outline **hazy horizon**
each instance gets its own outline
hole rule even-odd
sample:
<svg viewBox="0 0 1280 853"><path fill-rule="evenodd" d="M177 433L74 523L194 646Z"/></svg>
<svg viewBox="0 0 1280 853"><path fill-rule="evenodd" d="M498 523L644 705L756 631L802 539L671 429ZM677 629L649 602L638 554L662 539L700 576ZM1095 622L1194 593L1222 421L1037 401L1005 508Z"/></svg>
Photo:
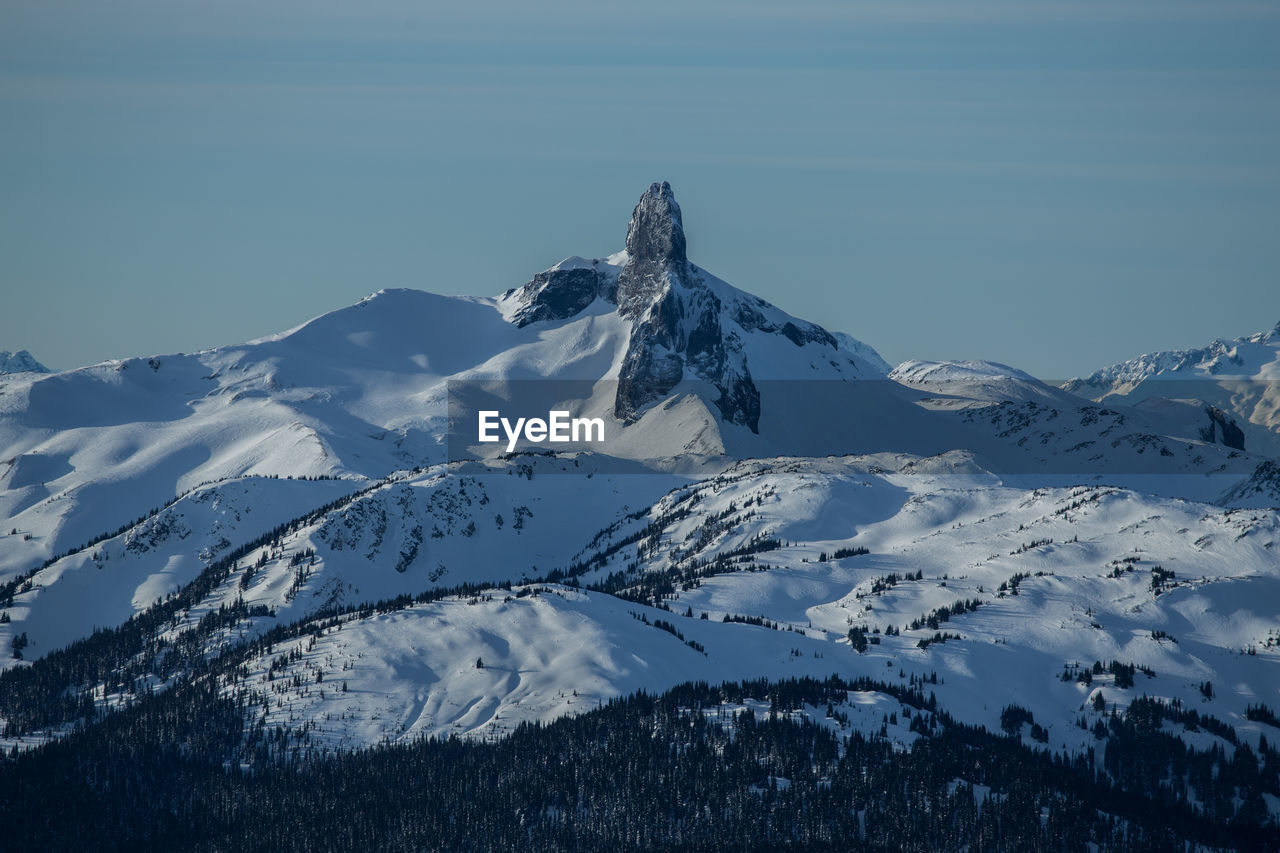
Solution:
<svg viewBox="0 0 1280 853"><path fill-rule="evenodd" d="M631 207L651 180L670 180L683 210L692 261L789 312L871 344L893 365L908 358L996 360L1046 378L1067 378L1154 350L1195 347L1272 328L1280 318L1280 97L1280 6L1198 2L799 4L780 10L761 4L495 4L463 10L382 0L350 9L338 4L134 3L11 4L0 15L0 275L5 285L0 344L62 370L106 359L206 349L279 332L388 286L494 296L569 255L602 256L621 248Z"/></svg>

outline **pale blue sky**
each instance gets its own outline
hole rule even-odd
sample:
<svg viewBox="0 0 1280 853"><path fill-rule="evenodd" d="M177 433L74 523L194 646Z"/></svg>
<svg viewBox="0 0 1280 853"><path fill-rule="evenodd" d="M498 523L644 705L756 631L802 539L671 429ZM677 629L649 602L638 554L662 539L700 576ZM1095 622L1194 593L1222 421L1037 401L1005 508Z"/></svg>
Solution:
<svg viewBox="0 0 1280 853"><path fill-rule="evenodd" d="M632 204L651 180L670 180L684 209L691 258L727 280L796 314L871 343L888 359L992 358L1056 379L1142 353L1269 329L1280 315L1280 2L1096 2L574 3L270 2L35 2L6 0L0 14L0 350L25 348L56 369L117 357L202 349L282 330L382 287L409 286L445 293L497 294L569 254L601 255L620 248Z"/></svg>

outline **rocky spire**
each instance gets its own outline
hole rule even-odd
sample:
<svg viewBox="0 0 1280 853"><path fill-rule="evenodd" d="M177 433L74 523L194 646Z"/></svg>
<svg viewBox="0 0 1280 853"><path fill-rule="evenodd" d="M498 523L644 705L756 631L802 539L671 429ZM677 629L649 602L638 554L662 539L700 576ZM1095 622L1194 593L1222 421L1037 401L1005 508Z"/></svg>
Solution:
<svg viewBox="0 0 1280 853"><path fill-rule="evenodd" d="M625 247L632 262L651 262L683 265L687 261L685 236L683 229L681 211L668 182L653 182L635 206L628 228Z"/></svg>
<svg viewBox="0 0 1280 853"><path fill-rule="evenodd" d="M627 317L636 317L661 296L669 276L687 278L686 244L680 208L668 182L651 184L634 208L625 243L628 259L618 278L617 300L620 313Z"/></svg>
<svg viewBox="0 0 1280 853"><path fill-rule="evenodd" d="M683 380L698 378L710 382L720 394L715 402L725 420L757 430L760 410L759 396L736 338L728 342L721 324L722 302L688 263L681 213L668 182L652 183L633 210L626 240L627 261L618 276L616 297L619 313L634 322L619 376L614 415L627 422L637 419L645 406L661 399Z"/></svg>

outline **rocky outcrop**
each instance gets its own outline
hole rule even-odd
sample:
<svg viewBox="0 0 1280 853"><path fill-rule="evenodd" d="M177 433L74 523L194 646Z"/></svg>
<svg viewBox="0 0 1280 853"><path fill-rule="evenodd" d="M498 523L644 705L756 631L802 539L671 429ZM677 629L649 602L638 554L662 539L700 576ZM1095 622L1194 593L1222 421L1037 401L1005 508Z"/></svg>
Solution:
<svg viewBox="0 0 1280 853"><path fill-rule="evenodd" d="M680 207L668 182L655 182L649 186L633 209L626 236L625 252L607 259L570 258L504 295L508 320L518 326L573 318L599 299L616 306L617 313L629 322L629 337L620 367L614 407L615 416L628 423L639 419L647 407L665 398L683 382L707 383L695 393L705 393L718 410L722 420L758 432L762 401L747 360L744 340L761 333L787 339L795 348L814 348L814 362L831 367L844 378L884 374L889 368L872 349L849 338L843 341L817 325L793 318L759 298L737 291L690 263Z"/></svg>
<svg viewBox="0 0 1280 853"><path fill-rule="evenodd" d="M760 399L743 355L740 339L722 326L723 304L688 261L681 212L668 183L653 183L634 208L626 239L627 260L618 276L617 299L619 313L635 322L622 366L615 403L615 415L625 421L635 420L645 406L662 398L684 379L701 379L713 384L718 396L714 402L724 420L758 431Z"/></svg>
<svg viewBox="0 0 1280 853"><path fill-rule="evenodd" d="M1201 436L1205 441L1219 443L1225 446L1241 450L1245 450L1245 438L1242 430L1222 409L1208 405L1204 410L1210 421L1209 425L1201 431Z"/></svg>
<svg viewBox="0 0 1280 853"><path fill-rule="evenodd" d="M592 261L590 265L571 267L561 266L536 274L533 279L520 289L522 305L510 319L520 328L534 322L565 319L575 316L592 303L601 293L602 285L608 278L599 270L599 261Z"/></svg>
<svg viewBox="0 0 1280 853"><path fill-rule="evenodd" d="M627 261L619 275L617 294L619 313L628 318L638 318L651 306L662 298L673 280L686 282L690 279L681 211L668 182L652 183L634 208L626 237Z"/></svg>
<svg viewBox="0 0 1280 853"><path fill-rule="evenodd" d="M739 304L734 311L734 321L746 331L760 331L780 334L792 341L796 346L804 346L810 343L815 343L837 349L839 344L835 336L819 326L801 321L788 320L779 325L769 320L759 307L744 302ZM768 305L757 297L756 300L761 307Z"/></svg>

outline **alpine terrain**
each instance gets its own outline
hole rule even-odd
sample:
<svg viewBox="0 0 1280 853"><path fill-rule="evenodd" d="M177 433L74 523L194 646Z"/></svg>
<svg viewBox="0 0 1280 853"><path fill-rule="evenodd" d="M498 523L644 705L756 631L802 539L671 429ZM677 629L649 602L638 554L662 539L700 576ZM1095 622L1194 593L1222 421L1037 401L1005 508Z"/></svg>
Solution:
<svg viewBox="0 0 1280 853"><path fill-rule="evenodd" d="M689 260L682 211L665 181L640 196L617 254L567 259L490 299L388 289L274 336L196 353L150 355L49 374L26 353L0 353L0 795L6 843L20 849L97 846L202 849L681 849L1280 850L1280 329L1195 350L1145 356L1057 386L1003 364L973 361L885 363L870 345L801 319L728 284Z"/></svg>

